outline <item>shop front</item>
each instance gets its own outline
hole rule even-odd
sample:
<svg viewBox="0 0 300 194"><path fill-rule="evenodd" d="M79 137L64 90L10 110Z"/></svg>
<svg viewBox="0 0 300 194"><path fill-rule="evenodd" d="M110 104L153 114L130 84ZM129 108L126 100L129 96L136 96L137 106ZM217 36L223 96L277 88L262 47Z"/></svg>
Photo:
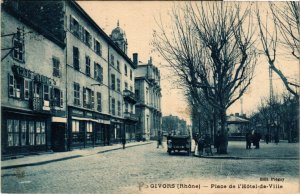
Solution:
<svg viewBox="0 0 300 194"><path fill-rule="evenodd" d="M118 118L111 118L110 133L110 142L113 143L121 143L122 138L124 135L123 120L122 120Z"/></svg>
<svg viewBox="0 0 300 194"><path fill-rule="evenodd" d="M32 111L23 110L6 107L2 107L2 132L1 136L2 146L2 156L12 156L20 154L30 154L38 152L47 151L51 149L50 133L51 125L51 113L36 113Z"/></svg>
<svg viewBox="0 0 300 194"><path fill-rule="evenodd" d="M69 149L77 148L81 148L92 147L99 145L105 145L107 137L107 131L109 131L110 122L108 116L94 112L80 109L73 107L69 107L69 130L68 145Z"/></svg>

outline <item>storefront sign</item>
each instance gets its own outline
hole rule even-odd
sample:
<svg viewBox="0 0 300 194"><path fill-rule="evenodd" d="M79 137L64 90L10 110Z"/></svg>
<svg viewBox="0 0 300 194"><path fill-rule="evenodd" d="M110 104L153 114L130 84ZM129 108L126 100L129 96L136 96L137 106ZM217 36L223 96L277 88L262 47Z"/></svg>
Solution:
<svg viewBox="0 0 300 194"><path fill-rule="evenodd" d="M15 75L26 78L33 79L35 80L35 82L46 84L48 85L53 84L55 85L55 81L48 77L34 72L23 67L22 67L15 65L13 66L12 67L12 71L13 71Z"/></svg>
<svg viewBox="0 0 300 194"><path fill-rule="evenodd" d="M12 69L15 74L16 75L18 76L27 78L32 79L34 78L34 72L31 71L22 67L14 65L13 67L12 65Z"/></svg>
<svg viewBox="0 0 300 194"><path fill-rule="evenodd" d="M86 117L88 117L92 118L93 116L94 115L90 112L86 112Z"/></svg>
<svg viewBox="0 0 300 194"><path fill-rule="evenodd" d="M72 110L72 114L75 115L84 116L84 112L79 110L73 109Z"/></svg>

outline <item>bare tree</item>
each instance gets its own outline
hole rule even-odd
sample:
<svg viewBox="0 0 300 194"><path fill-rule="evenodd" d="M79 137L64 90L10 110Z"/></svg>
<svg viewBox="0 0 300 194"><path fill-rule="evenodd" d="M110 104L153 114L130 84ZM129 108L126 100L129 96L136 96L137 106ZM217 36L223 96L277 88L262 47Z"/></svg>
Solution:
<svg viewBox="0 0 300 194"><path fill-rule="evenodd" d="M259 31L263 52L267 58L270 67L280 78L288 91L292 94L297 98L299 98L299 95L296 90L296 87L300 87L299 85L288 80L287 76L279 69L276 59L280 45L288 49L288 53L299 61L300 59L300 4L299 2L291 1L292 2L269 3L270 13L267 11L265 20L262 16L260 9L258 7L256 11L258 23Z"/></svg>
<svg viewBox="0 0 300 194"><path fill-rule="evenodd" d="M173 26L167 30L162 21L158 22L159 30L155 35L154 45L163 57L173 68L184 82L192 88L196 88L201 89L206 101L209 103L218 114L221 122L221 133L224 137L221 143L220 153L227 153L227 144L228 146L226 123L226 110L243 95L250 84L253 77L253 73L256 62L256 58L255 51L253 47L253 31L251 28L251 20L249 8L244 9L240 9L239 5L234 3L214 2L197 2L187 4L183 7L174 7L171 15L173 19Z"/></svg>

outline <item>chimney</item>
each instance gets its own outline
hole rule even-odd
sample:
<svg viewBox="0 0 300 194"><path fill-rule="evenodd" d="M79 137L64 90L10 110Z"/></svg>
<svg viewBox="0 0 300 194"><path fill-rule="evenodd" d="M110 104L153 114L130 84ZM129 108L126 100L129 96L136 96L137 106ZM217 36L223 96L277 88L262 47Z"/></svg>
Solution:
<svg viewBox="0 0 300 194"><path fill-rule="evenodd" d="M133 64L136 66L138 66L138 53L133 53Z"/></svg>

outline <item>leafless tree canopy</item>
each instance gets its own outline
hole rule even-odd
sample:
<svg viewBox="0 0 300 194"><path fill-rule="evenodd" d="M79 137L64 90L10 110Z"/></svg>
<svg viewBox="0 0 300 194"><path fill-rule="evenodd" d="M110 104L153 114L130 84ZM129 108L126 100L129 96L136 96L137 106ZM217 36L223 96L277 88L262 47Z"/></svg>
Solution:
<svg viewBox="0 0 300 194"><path fill-rule="evenodd" d="M170 28L166 27L161 19L158 21L159 31L155 33L154 45L160 53L169 63L177 73L178 75L191 89L190 91L198 91L195 89L201 89L202 93L206 100L214 109L220 115L222 132L225 133L226 111L231 105L243 95L250 84L253 77L253 73L256 62L256 55L253 46L253 32L251 24L250 8L241 9L238 4L218 2L195 2L193 3L186 3L185 6L174 6L171 15L173 22Z"/></svg>
<svg viewBox="0 0 300 194"><path fill-rule="evenodd" d="M263 48L263 52L267 58L269 64L271 69L280 77L288 91L292 94L297 98L299 98L299 94L297 94L295 87L300 87L295 83L290 82L287 77L278 67L277 60L278 50L282 47L288 49L288 54L295 58L296 60L300 61L300 45L299 47L300 39L300 2L291 1L293 2L271 3L269 5L269 10L270 14L266 13L268 15L263 15L261 10L257 7L257 17L262 48Z"/></svg>

